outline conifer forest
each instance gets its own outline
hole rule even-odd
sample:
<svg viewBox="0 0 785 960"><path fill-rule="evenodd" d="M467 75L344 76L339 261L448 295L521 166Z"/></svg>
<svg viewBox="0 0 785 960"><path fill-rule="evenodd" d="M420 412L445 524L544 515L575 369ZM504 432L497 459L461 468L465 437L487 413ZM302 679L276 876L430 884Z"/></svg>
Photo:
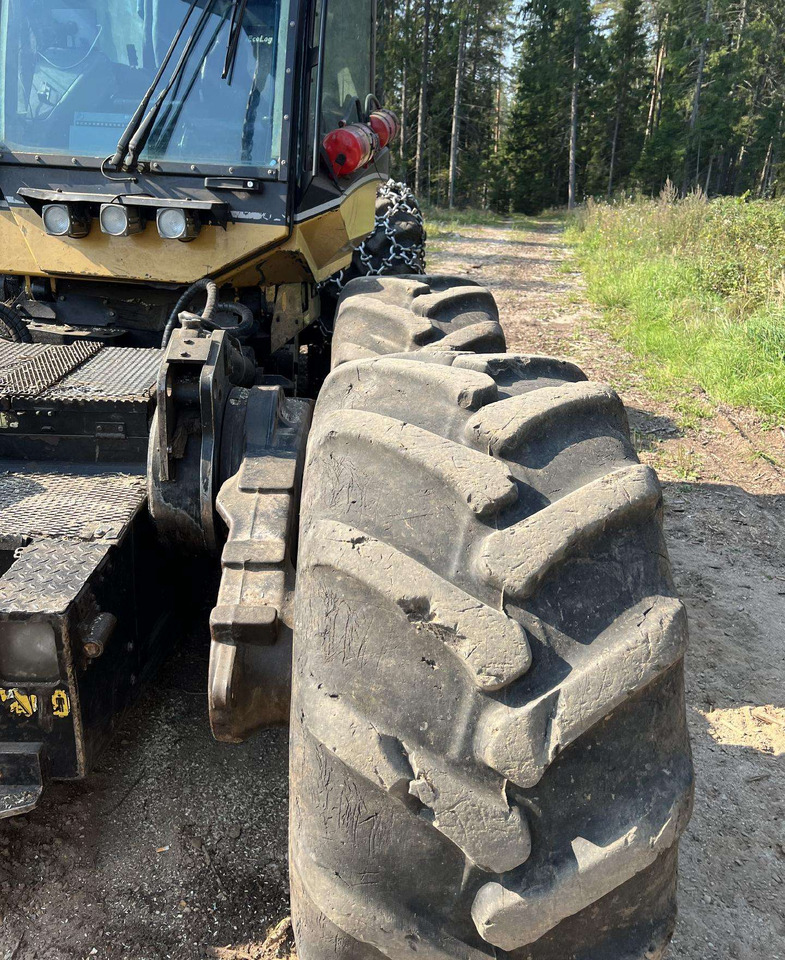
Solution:
<svg viewBox="0 0 785 960"><path fill-rule="evenodd" d="M658 193L668 180L682 196L698 188L711 197L726 195L774 199L781 191L785 133L785 2L781 0L379 0L379 92L402 119L403 134L397 148L395 174L408 180L426 203L532 213L585 200Z"/></svg>

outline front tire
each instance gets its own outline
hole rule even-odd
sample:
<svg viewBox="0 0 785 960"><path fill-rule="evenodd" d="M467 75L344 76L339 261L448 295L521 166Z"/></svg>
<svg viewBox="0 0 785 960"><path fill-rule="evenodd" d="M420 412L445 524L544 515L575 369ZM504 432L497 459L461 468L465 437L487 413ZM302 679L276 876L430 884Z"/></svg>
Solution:
<svg viewBox="0 0 785 960"><path fill-rule="evenodd" d="M302 960L404 958L481 960L502 955L521 960L648 960L662 956L675 920L676 844L689 816L693 783L683 697L684 609L674 595L661 527L661 493L654 471L637 463L621 401L609 388L589 382L575 366L552 358L465 353L471 326L496 323L484 289L449 280L409 278L347 293L336 323L335 366L319 397L307 454L297 583L291 752L291 866L293 919ZM418 310L417 298L435 296L440 309Z"/></svg>

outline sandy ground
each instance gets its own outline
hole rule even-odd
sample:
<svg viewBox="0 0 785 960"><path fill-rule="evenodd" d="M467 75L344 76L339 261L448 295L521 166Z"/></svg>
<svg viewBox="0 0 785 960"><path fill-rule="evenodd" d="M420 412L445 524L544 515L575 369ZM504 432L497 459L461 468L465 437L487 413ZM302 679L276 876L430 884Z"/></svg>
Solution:
<svg viewBox="0 0 785 960"><path fill-rule="evenodd" d="M610 382L626 400L642 459L658 468L665 485L667 535L677 583L690 611L691 643L688 665L688 706L698 778L695 813L682 845L680 916L670 960L785 959L785 495L785 430L764 428L754 417L716 407L694 390L710 416L686 425L679 397L656 399L647 387L645 368L595 327L596 318L583 301L580 277L565 270L565 255L556 224L543 223L529 231L474 226L435 240L429 266L435 271L466 273L486 281L497 296L511 351L559 354L578 361L592 378ZM218 745L209 735L205 699L207 637L197 629L128 716L95 775L83 784L50 784L38 811L0 824L0 960L198 960L269 960L290 953L286 871L287 739L285 730L272 730L237 748Z"/></svg>

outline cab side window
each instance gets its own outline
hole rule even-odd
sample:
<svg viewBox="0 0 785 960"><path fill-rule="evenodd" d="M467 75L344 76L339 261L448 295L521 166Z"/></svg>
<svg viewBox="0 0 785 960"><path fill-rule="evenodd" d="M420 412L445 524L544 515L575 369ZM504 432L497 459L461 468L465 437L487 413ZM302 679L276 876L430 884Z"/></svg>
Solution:
<svg viewBox="0 0 785 960"><path fill-rule="evenodd" d="M364 107L366 96L371 92L373 0L356 0L351 4L327 1L327 18L325 40L321 113L321 136L336 128L346 111L348 101L357 97ZM353 113L349 120L359 119Z"/></svg>

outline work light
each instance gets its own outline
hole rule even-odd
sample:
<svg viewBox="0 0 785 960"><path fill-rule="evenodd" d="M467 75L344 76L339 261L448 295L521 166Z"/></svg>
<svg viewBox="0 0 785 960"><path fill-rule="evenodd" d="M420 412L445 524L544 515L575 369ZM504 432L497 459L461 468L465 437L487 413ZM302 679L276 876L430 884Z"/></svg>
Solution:
<svg viewBox="0 0 785 960"><path fill-rule="evenodd" d="M58 203L44 205L42 212L42 218L47 235L62 237L81 238L87 236L91 225L90 218L71 204Z"/></svg>
<svg viewBox="0 0 785 960"><path fill-rule="evenodd" d="M144 222L138 209L115 203L102 204L100 211L99 218L101 230L108 235L118 237L127 236L141 232L144 228Z"/></svg>
<svg viewBox="0 0 785 960"><path fill-rule="evenodd" d="M164 239L168 239L185 241L193 239L199 234L200 224L196 216L190 211L177 208L162 208L157 211L156 222L159 234Z"/></svg>

